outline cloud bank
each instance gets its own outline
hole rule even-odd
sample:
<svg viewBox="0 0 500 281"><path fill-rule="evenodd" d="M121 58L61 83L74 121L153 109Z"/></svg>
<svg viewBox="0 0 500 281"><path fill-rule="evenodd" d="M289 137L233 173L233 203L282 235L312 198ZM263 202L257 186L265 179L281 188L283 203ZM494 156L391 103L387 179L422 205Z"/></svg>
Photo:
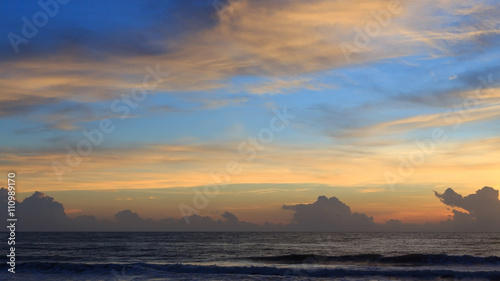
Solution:
<svg viewBox="0 0 500 281"><path fill-rule="evenodd" d="M350 207L335 197L328 198L320 195L314 203L290 205L283 205L282 210L291 211L293 217L291 223L286 225L266 223L262 225L241 221L233 213L225 212L217 219L206 216L193 215L189 217L189 224L182 218L166 218L158 220L141 218L139 214L129 210L123 210L116 213L113 220L99 220L92 216L80 216L73 218L68 217L62 204L40 192L36 192L17 204L18 230L23 231L313 231L328 231L332 232L355 231L463 231L474 232L478 231L491 232L500 231L500 206L499 191L489 187L484 187L475 193L464 197L450 188L441 194L435 191L435 196L440 199L442 203L456 209L452 210L453 216L449 220L438 223L414 224L406 224L396 220L390 220L383 224L375 223L373 218L361 213L352 212ZM7 189L1 187L0 194L2 199L0 208L7 209ZM7 220L7 212L2 212L2 220Z"/></svg>
<svg viewBox="0 0 500 281"><path fill-rule="evenodd" d="M373 220L373 218L359 213L352 213L350 207L345 204L335 197L328 198L324 196L319 196L316 202L310 204L286 205L282 206L284 210L289 210L293 211L293 219L290 228L296 230L319 231L363 231L375 229L376 225Z"/></svg>

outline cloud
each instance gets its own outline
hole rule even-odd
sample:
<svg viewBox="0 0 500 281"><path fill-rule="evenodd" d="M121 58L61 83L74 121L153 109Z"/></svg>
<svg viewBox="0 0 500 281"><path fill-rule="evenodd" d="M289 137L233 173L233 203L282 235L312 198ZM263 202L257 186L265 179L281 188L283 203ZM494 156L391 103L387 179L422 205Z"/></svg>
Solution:
<svg viewBox="0 0 500 281"><path fill-rule="evenodd" d="M46 98L40 97L33 96L29 97L15 97L2 100L0 97L0 119L7 116L22 115L26 115L32 112L38 108L40 104L52 104L60 102L60 100L53 98Z"/></svg>
<svg viewBox="0 0 500 281"><path fill-rule="evenodd" d="M373 218L359 213L352 213L350 207L345 204L335 197L328 198L324 196L319 196L316 202L310 204L284 205L282 209L293 211L293 218L291 228L297 230L326 231L362 231L373 230L376 225L373 220Z"/></svg>
<svg viewBox="0 0 500 281"><path fill-rule="evenodd" d="M464 103L469 101L464 99L459 105L459 108L451 108L446 111L439 113L417 115L409 117L405 117L383 122L376 124L358 128L348 128L339 132L334 136L347 138L358 137L380 136L395 135L399 135L421 129L439 127L443 128L448 127L458 128L460 125L474 122L494 120L498 118L500 105L494 103L492 104L476 103L481 106L478 106L474 103ZM472 94L469 98L475 99Z"/></svg>
<svg viewBox="0 0 500 281"><path fill-rule="evenodd" d="M248 85L245 90L250 93L259 95L268 94L281 94L285 93L288 94L300 89L318 90L325 85L317 85L313 83L311 78L290 78L286 79L280 78L276 78L269 82L265 82L261 83Z"/></svg>
<svg viewBox="0 0 500 281"><path fill-rule="evenodd" d="M28 44L33 48L25 48L15 57L10 50L0 64L7 71L0 80L0 100L22 100L32 97L87 102L109 100L139 85L146 74L145 66L159 66L172 74L158 87L158 92L210 90L227 87L230 79L241 75L279 77L299 75L343 67L349 64L339 46L343 43L353 43L356 34L354 27L364 28L367 23L374 20L373 12L388 11L388 1L341 1L319 0L310 1L286 0L275 2L242 0L231 2L231 10L218 19L212 3L173 1L159 3L109 2L105 8L101 4L77 5L74 10L68 5ZM464 43L483 46L497 38L498 31L495 18L497 7L488 1L472 4L442 0L422 3L401 2L407 11L392 17L391 23L382 29L379 35L371 40L369 45L351 57L353 63L373 62L383 59L418 54L435 57L439 53L453 54L457 45ZM279 81L273 85L263 85L252 90L257 93L270 92L279 93L305 82L300 79L294 82ZM126 16L100 17L95 11L116 9L117 4ZM9 27L20 25L19 16L8 17ZM430 19L429 15L440 15ZM1 46L6 50L11 46Z"/></svg>
<svg viewBox="0 0 500 281"><path fill-rule="evenodd" d="M118 212L114 217L117 222L136 222L140 221L139 215L129 210L125 210Z"/></svg>
<svg viewBox="0 0 500 281"><path fill-rule="evenodd" d="M0 166L6 170L14 170L24 175L25 192L32 192L37 189L46 191L71 190L101 190L113 188L134 189L145 184L150 188L161 188L203 186L213 181L206 167L211 167L216 171L224 169L228 161L238 161L247 156L238 154L237 146L238 142L224 141L205 143L195 140L182 143L160 143L134 144L114 146L102 145L94 148L91 154L83 157L81 164L62 174L64 180L60 182L51 164L55 161L69 167L67 157L72 157L65 148L69 143L75 151L78 139L70 139L67 143L64 139L43 149L13 148L0 148ZM428 142L431 137L430 133L413 140L401 138L370 138L351 140L326 145L273 143L266 145L266 152L262 153L251 163L240 162L245 172L231 179L231 184L244 183L283 183L283 177L290 183L313 183L344 186L367 186L375 188L387 188L384 173L388 171L396 171L401 163L399 155L406 157L414 151L422 151L415 141ZM474 186L476 178L481 178L486 182L494 182L495 172L500 166L496 159L500 159L499 138L473 138L465 140L452 138L451 133L446 144L436 144L434 153L415 172L414 176L407 179L406 184L421 184L421 180L425 177L425 182L441 184L446 177L448 185L461 185ZM364 167L363 177L358 176L360 167ZM136 169L137 165L149 168L146 170ZM91 180L93 184L80 180L83 178ZM240 131L231 130L232 136ZM131 196L123 196L122 200Z"/></svg>
<svg viewBox="0 0 500 281"><path fill-rule="evenodd" d="M499 191L489 187L485 187L475 193L464 197L450 188L441 194L435 191L435 195L443 203L453 208L453 218L436 223L412 224L404 223L398 220L391 219L384 223L375 223L372 217L362 213L352 212L350 207L335 197L319 196L316 201L312 203L289 205L282 205L283 210L292 212L292 221L288 224L274 224L270 223L258 224L241 221L235 214L225 211L217 219L207 216L193 215L189 217L188 225L184 218L165 218L157 220L142 218L139 214L129 210L124 210L117 212L112 220L98 220L95 216L84 215L73 218L67 217L64 206L53 198L40 192L36 192L16 204L17 217L19 222L19 230L24 231L471 231L500 231L500 220L498 216L500 209ZM7 189L0 187L0 195L3 199L0 203L0 208L7 209ZM1 218L7 219L5 211Z"/></svg>
<svg viewBox="0 0 500 281"><path fill-rule="evenodd" d="M24 199L22 203L18 204L17 213L20 224L24 227L20 228L27 231L41 230L39 231L55 231L68 230L70 219L67 217L62 204L54 200L54 198L47 196L43 193L39 192L35 192L31 196Z"/></svg>
<svg viewBox="0 0 500 281"><path fill-rule="evenodd" d="M233 214L229 212L225 212L220 216L222 217L230 224L234 225L239 223L239 219Z"/></svg>
<svg viewBox="0 0 500 281"><path fill-rule="evenodd" d="M250 231L267 230L264 227L256 224L240 221L235 215L229 212L225 212L221 215L221 219L216 219L206 216L193 215L189 217L189 224L186 224L185 218L166 218L158 220L146 219L141 218L138 214L128 210L123 210L114 215L115 220L108 225L108 230L131 231Z"/></svg>
<svg viewBox="0 0 500 281"><path fill-rule="evenodd" d="M205 216L194 215L188 218L190 222L188 225L183 218L168 218L157 220L140 218L139 214L129 210L123 210L116 213L113 221L103 220L98 220L93 216L84 215L73 218L67 217L63 205L55 200L51 197L37 191L33 193L30 197L25 198L22 202L16 202L16 208L19 230L22 231L247 231L270 230L278 226L269 224L265 227L255 224L241 221L233 214L229 212L225 212L221 215L221 219L215 220L211 217ZM0 195L4 199L0 202L1 208L7 209L7 189L0 187ZM3 212L2 219L7 220L6 212Z"/></svg>
<svg viewBox="0 0 500 281"><path fill-rule="evenodd" d="M211 110L230 105L236 105L241 103L245 103L249 100L245 98L232 98L230 99L207 100L203 100L199 101L203 103L203 105L199 108L204 109L209 109Z"/></svg>
<svg viewBox="0 0 500 281"><path fill-rule="evenodd" d="M457 209L453 209L453 218L447 223L459 230L478 231L483 231L500 230L500 206L499 191L487 186L465 197L455 192L452 188L449 188L442 194L435 192L435 196L439 198L441 202L449 206Z"/></svg>

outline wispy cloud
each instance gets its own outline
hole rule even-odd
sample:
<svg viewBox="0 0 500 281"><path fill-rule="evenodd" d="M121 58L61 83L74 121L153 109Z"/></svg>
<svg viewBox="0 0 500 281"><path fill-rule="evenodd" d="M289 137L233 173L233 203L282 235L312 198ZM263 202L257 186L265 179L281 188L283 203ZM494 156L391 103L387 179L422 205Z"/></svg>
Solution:
<svg viewBox="0 0 500 281"><path fill-rule="evenodd" d="M351 42L355 35L353 27L362 27L373 17L372 12L387 10L387 1L361 1L349 2L316 0L312 2L291 0L274 3L244 0L234 3L235 7L219 21L206 25L197 24L198 29L180 29L188 33L181 36L172 36L167 32L157 32L163 26L167 28L171 22L155 17L154 36L150 37L143 35L135 47L111 53L105 51L115 49L116 42L106 39L102 45L91 41L92 37L80 39L85 47L75 53L73 45L65 43L64 38L54 41L59 51L49 56L44 54L22 57L2 62L2 68L9 69L0 80L1 89L0 100L17 100L32 97L71 100L85 102L111 99L141 83L145 66L158 64L172 75L158 90L171 91L211 90L227 86L227 79L238 75L279 76L296 75L346 66L344 55L339 47L341 42ZM378 41L376 37L368 48L363 49L354 59L354 63L358 63L415 54L425 46L448 52L453 52L451 44L495 37L498 31L494 23L493 12L496 8L486 2L471 4L438 1L408 4L403 1L406 12L393 18L390 25L383 30ZM306 88L315 88L300 78L292 81L278 80L274 83L249 88L258 95L265 92L278 93L306 84ZM206 19L213 15L213 7L183 7L183 9L191 9ZM430 11L435 14L443 13L450 16L436 16L432 22L422 22L421 17ZM459 25L452 27L447 22L452 15L462 17ZM133 30L129 35L121 32L122 41L135 35ZM94 57L90 55L97 48L104 57ZM70 37L69 32L60 36Z"/></svg>
<svg viewBox="0 0 500 281"><path fill-rule="evenodd" d="M255 84L251 84L246 87L246 89L249 93L261 95L266 94L287 94L291 93L300 89L317 90L326 86L319 83L313 82L311 78L293 78L285 79L279 78L269 82L264 82Z"/></svg>

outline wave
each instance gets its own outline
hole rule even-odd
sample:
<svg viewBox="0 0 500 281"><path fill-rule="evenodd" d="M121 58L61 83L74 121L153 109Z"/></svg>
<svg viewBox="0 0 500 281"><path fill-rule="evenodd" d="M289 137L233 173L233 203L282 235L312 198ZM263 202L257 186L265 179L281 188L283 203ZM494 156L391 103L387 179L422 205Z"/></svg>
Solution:
<svg viewBox="0 0 500 281"><path fill-rule="evenodd" d="M243 258L246 260L265 263L288 264L300 264L304 263L315 264L355 263L364 263L406 265L448 265L452 264L465 265L493 265L500 264L500 257L495 256L481 257L467 255L457 256L442 254L411 254L396 256L384 256L377 254L341 255L343 256L329 256L305 254L290 254L292 255L272 256L251 257Z"/></svg>
<svg viewBox="0 0 500 281"><path fill-rule="evenodd" d="M105 275L111 272L121 272L130 275L138 275L147 276L151 274L158 276L162 274L182 273L203 274L230 274L253 275L290 276L315 277L368 277L372 276L389 277L436 278L468 278L496 280L500 280L500 271L475 270L459 271L446 269L410 268L406 269L402 268L367 267L345 268L288 268L268 266L228 266L206 265L178 264L152 264L144 263L122 264L93 264L71 263L53 263L29 262L27 263L19 263L17 272L23 273L40 274L59 274L59 273L80 275L83 274L98 274Z"/></svg>

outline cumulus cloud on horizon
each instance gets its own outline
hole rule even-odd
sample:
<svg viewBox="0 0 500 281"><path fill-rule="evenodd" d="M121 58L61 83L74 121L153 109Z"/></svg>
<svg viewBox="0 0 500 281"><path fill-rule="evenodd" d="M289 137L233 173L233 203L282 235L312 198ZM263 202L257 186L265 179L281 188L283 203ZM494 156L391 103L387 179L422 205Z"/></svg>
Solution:
<svg viewBox="0 0 500 281"><path fill-rule="evenodd" d="M500 207L499 190L486 186L472 194L465 196L465 197L457 193L451 188L449 188L442 194L435 192L435 196L439 198L443 204L447 205L453 208L459 208L452 210L453 214L453 218L445 223L449 224L454 230L471 231L500 231Z"/></svg>
<svg viewBox="0 0 500 281"><path fill-rule="evenodd" d="M390 220L384 224L375 223L372 217L362 213L352 212L350 207L335 197L319 196L315 202L307 204L283 205L282 210L291 211L293 218L290 224L285 225L266 223L262 225L241 221L232 213L224 211L218 220L207 216L192 215L189 219L190 223L186 224L183 218L166 218L158 220L141 218L139 214L129 210L123 210L116 213L113 220L99 220L95 217L86 215L73 218L68 217L62 204L56 201L51 197L37 191L17 204L19 230L24 231L329 231L333 232L354 231L500 231L500 206L499 191L489 187L485 187L465 197L448 188L443 194L435 192L435 196L439 198L443 204L461 210L453 209L453 217L446 221L438 223L414 224L406 224L396 220ZM2 199L0 208L7 209L7 189L1 187L0 192ZM8 217L6 211L2 216L4 220Z"/></svg>
<svg viewBox="0 0 500 281"><path fill-rule="evenodd" d="M351 208L335 197L328 198L325 196L319 196L316 202L310 204L284 205L282 209L293 211L293 219L291 225L291 229L297 230L320 231L360 231L373 230L376 225L373 220L373 217L369 217L365 214L355 213L351 212Z"/></svg>

